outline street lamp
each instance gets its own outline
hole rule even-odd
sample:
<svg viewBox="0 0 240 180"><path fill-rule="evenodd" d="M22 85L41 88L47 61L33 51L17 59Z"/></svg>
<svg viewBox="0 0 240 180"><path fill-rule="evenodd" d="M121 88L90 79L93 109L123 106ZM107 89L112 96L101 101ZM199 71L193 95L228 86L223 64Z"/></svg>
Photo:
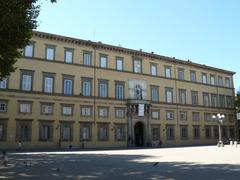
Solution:
<svg viewBox="0 0 240 180"><path fill-rule="evenodd" d="M224 120L225 116L223 113L222 115L218 113L217 115L213 115L212 118L218 122L219 134L219 140L217 146L220 147L224 147L224 145L222 141L221 125L223 122L223 118Z"/></svg>

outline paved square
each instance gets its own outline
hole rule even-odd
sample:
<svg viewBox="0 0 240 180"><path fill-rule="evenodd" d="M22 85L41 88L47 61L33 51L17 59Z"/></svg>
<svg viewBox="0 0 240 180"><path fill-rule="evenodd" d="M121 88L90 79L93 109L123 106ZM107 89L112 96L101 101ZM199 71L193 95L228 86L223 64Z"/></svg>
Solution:
<svg viewBox="0 0 240 180"><path fill-rule="evenodd" d="M13 179L97 179L169 179L189 179L194 180L199 179L203 179L207 180L212 179L240 179L240 147L234 147L226 146L222 148L219 148L215 146L203 146L199 147L162 148L156 149L141 149L119 150L107 150L85 151L57 152L44 152L22 153L9 153L9 166L7 167L0 166L0 179L4 178Z"/></svg>

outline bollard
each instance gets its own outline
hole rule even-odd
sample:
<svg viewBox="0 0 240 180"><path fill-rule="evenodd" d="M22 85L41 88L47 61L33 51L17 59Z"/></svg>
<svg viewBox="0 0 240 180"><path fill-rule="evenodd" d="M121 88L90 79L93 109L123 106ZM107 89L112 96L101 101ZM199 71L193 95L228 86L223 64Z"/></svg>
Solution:
<svg viewBox="0 0 240 180"><path fill-rule="evenodd" d="M231 139L230 144L230 146L233 146L233 141Z"/></svg>
<svg viewBox="0 0 240 180"><path fill-rule="evenodd" d="M237 146L237 141L234 141L234 144L236 148Z"/></svg>

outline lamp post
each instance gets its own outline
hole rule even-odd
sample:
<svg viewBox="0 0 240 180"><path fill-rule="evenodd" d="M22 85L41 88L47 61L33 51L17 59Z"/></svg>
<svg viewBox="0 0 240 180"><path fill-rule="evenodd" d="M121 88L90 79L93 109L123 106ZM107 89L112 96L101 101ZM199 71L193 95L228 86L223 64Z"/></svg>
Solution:
<svg viewBox="0 0 240 180"><path fill-rule="evenodd" d="M222 141L222 140L221 125L223 121L223 120L225 117L225 116L223 113L222 115L218 113L217 115L213 115L212 118L218 122L219 134L219 140L217 146L220 147L224 147L224 145Z"/></svg>

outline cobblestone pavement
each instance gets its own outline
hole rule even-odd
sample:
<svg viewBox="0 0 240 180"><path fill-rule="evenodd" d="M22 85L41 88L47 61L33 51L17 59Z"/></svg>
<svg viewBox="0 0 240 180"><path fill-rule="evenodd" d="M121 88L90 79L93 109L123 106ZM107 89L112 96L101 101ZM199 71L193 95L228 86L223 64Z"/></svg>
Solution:
<svg viewBox="0 0 240 180"><path fill-rule="evenodd" d="M128 179L132 180L137 179L187 179L191 180L202 179L208 180L223 179L240 179L240 147L233 147L227 146L220 148L213 146L201 146L199 147L160 148L154 149L105 150L77 151L65 152L35 152L13 153L8 153L9 163L7 167L3 167L2 162L0 166L0 179L50 179L114 179Z"/></svg>

